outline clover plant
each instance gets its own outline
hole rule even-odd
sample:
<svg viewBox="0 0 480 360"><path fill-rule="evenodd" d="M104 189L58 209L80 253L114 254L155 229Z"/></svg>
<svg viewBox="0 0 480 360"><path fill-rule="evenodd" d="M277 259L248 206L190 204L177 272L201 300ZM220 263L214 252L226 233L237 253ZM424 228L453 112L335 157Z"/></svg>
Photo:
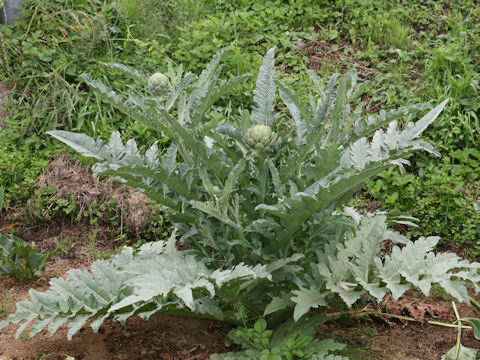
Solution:
<svg viewBox="0 0 480 360"><path fill-rule="evenodd" d="M343 206L364 183L389 166L407 164L406 155L420 149L438 156L435 148L418 137L442 111L446 100L403 129L398 121L427 110L428 105L416 104L366 117L350 108L365 87L356 85L356 71L332 76L324 90L317 73L308 72L319 98L310 93L306 102L275 76L273 48L265 56L257 77L252 110L239 109L238 115L228 121L207 114L218 99L244 81L249 75L236 76L221 81L221 51L199 76L170 68L160 83L167 84L159 95L145 74L118 64L109 64L142 84L147 90L120 94L86 74L81 78L104 100L157 133L170 138L171 145L162 157L155 142L145 153L140 153L133 139L123 143L118 132L113 133L108 143L81 134L63 131L49 131L50 135L70 146L81 154L98 160L92 169L95 175L114 175L115 179L135 188L171 210L181 241L189 245L189 250L175 251L175 234L170 241L147 244L137 250L127 249L110 259L94 262L91 273L85 270L71 270L66 279L51 280L52 290L42 293L31 290L31 301L18 303L16 312L3 325L20 322L19 334L32 322L31 336L46 327L52 334L64 323L70 323L69 338L90 318L95 332L107 317L125 321L129 316L138 315L146 319L154 314L190 312L236 324L252 324L255 319L264 318L266 323L261 322L234 337L245 349L241 352L211 358L309 359L342 359L328 352L339 349L339 345L329 340L320 342L312 340L317 328L326 318L311 315L310 308L326 308L338 296L350 307L366 295L381 301L388 292L397 298L413 285L428 295L432 284L437 283L460 301L469 301L465 281L479 282L478 264L460 260L455 254L436 254L432 251L439 239L434 237L422 238L414 242L387 228L388 219L384 214L363 215ZM276 110L277 90L290 115L290 123ZM380 257L381 243L388 238L394 242L393 254Z"/></svg>

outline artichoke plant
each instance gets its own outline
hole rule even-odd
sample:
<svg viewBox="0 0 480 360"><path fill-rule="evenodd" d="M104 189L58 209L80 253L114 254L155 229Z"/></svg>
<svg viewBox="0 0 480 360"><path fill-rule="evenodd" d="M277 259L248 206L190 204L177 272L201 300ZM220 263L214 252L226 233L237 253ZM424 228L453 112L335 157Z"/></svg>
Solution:
<svg viewBox="0 0 480 360"><path fill-rule="evenodd" d="M244 138L245 143L251 148L256 150L271 151L277 139L278 135L274 132L272 130L270 126L259 124L260 125L255 125L247 130L245 133Z"/></svg>
<svg viewBox="0 0 480 360"><path fill-rule="evenodd" d="M92 169L95 174L110 174L171 209L171 217L189 250L178 255L173 244L145 245L135 253L121 253L111 261L98 262L91 272L76 272L60 284L67 295L59 295L58 287L44 295L33 293L33 300L9 318L8 323L22 323L21 332L32 321L38 321L32 328L33 335L51 322L51 333L68 320L73 334L90 318L101 317L91 325L96 331L105 317L124 321L133 314L145 318L158 313L194 312L203 316L236 323L230 316L244 310L247 315L240 321L265 316L271 327L292 316L297 323L290 322L284 338L291 336L294 329L313 325L308 321L310 308L328 306L332 297L339 296L350 306L369 293L380 301L388 291L397 299L412 283L427 294L432 283L438 283L457 299L469 302L464 280L479 282L478 265L462 262L450 255L437 257L432 251L438 239L426 238L414 243L387 228L385 216L363 217L342 207L364 183L389 166L409 164L404 156L417 149L439 155L431 145L418 137L441 112L446 100L415 122L401 129L398 120L425 110L429 105L416 104L369 116L361 116L349 106L362 95L354 70L343 76L332 75L325 89L318 75L310 71L311 80L321 95L317 100L310 93L307 102L274 76L274 49L269 49L258 73L252 111L240 110L231 122L219 117L206 117L215 102L246 79L247 74L220 81L222 54L217 54L200 76L180 71L172 78L171 92L159 98L137 94L119 94L88 75L82 77L103 99L152 130L171 139L171 145L162 157L156 142L143 155L133 139L123 143L119 132L114 132L108 143L80 134L63 131L47 132L84 155L98 160ZM291 116L293 131L273 133L276 117L274 105L277 89ZM404 244L383 260L378 257L384 239ZM321 342L312 342L315 359L324 359L332 344L320 349ZM154 89L165 89L168 83L163 76L157 75L148 84ZM254 156L246 150L244 144L258 151ZM77 293L71 300L67 285ZM136 78L138 73L129 69L126 74ZM275 342L280 348L284 340L276 338ZM271 151L278 141L278 152Z"/></svg>
<svg viewBox="0 0 480 360"><path fill-rule="evenodd" d="M131 94L121 95L87 75L82 78L104 99L152 130L169 137L172 143L161 160L155 143L143 156L132 139L123 146L119 133L114 133L108 144L85 135L58 131L48 133L71 146L82 154L99 160L92 168L95 174L110 174L171 209L173 218L183 240L191 246L191 250L212 266L221 266L268 264L288 258L294 254L316 254L338 230L339 213L335 211L341 208L366 181L393 164L400 166L409 162L403 156L417 149L439 154L430 144L417 137L440 113L446 102L439 105L417 122L401 130L397 120L424 111L430 105L416 104L366 117L351 114L351 104L362 95L362 87L356 84L357 76L355 71L331 77L325 89L316 73L308 73L321 96L317 99L310 93L308 102L303 102L295 92L275 77L273 48L267 52L260 69L253 95L252 111L243 110L229 122L220 117L205 118L215 102L245 80L248 75L233 76L228 80L220 80L222 53L216 55L200 76L189 73L177 75L170 92L160 100ZM277 91L292 116L293 131L277 134L272 129L276 126L275 102ZM258 150L266 150L259 156L249 156L243 144ZM159 84L166 84L166 77L158 75ZM305 267L313 258L305 256ZM279 151L269 151L278 143Z"/></svg>

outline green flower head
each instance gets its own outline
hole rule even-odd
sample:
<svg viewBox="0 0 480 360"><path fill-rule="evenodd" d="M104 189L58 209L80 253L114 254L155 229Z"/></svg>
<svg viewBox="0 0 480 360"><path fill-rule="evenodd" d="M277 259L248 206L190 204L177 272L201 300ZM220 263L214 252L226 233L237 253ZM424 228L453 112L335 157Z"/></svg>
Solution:
<svg viewBox="0 0 480 360"><path fill-rule="evenodd" d="M264 125L255 125L247 130L245 133L244 138L245 143L251 148L256 150L271 151L276 142L278 135L272 131L271 127Z"/></svg>
<svg viewBox="0 0 480 360"><path fill-rule="evenodd" d="M147 82L147 89L154 94L162 94L167 93L170 87L170 82L167 76L162 73L155 73L151 76L150 76Z"/></svg>

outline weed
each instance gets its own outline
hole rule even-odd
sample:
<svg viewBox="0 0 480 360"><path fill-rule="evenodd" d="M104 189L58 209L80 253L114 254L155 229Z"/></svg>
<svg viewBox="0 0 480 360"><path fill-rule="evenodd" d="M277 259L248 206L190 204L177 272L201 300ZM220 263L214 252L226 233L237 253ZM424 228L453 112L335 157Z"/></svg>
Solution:
<svg viewBox="0 0 480 360"><path fill-rule="evenodd" d="M24 331L22 333L18 335L18 339L25 341L30 339L30 337L28 333Z"/></svg>
<svg viewBox="0 0 480 360"><path fill-rule="evenodd" d="M28 146L23 146L3 145L2 142L4 138L0 135L0 185L4 190L4 202L12 206L18 205L24 203L27 199L33 195L36 180L43 170L48 160L48 154L44 152L37 153L36 156L32 156L32 149Z"/></svg>
<svg viewBox="0 0 480 360"><path fill-rule="evenodd" d="M7 235L0 234L0 276L5 274L14 276L19 282L23 282L25 280L34 280L39 276L43 274L45 270L45 263L54 255L54 251L44 254L37 252L34 246L11 234Z"/></svg>
<svg viewBox="0 0 480 360"><path fill-rule="evenodd" d="M55 238L55 242L56 246L55 251L59 254L64 257L65 256L73 249L74 245L74 244L70 239L68 236L60 236L59 238Z"/></svg>
<svg viewBox="0 0 480 360"><path fill-rule="evenodd" d="M467 150L451 153L452 157L456 157L455 163L452 164L450 158L446 158L438 165L430 164L418 168L418 176L411 174L402 174L395 168L391 168L380 174L379 178L366 186L366 194L375 199L382 200L381 208L385 210L396 210L423 220L417 229L410 229L411 233L415 236L422 234L427 235L442 235L444 247L455 243L463 249L469 255L475 257L480 254L479 241L480 214L474 211L473 204L480 196L480 190L475 181L480 176L478 164L480 153L476 150ZM419 161L416 165L422 165Z"/></svg>
<svg viewBox="0 0 480 360"><path fill-rule="evenodd" d="M451 302L455 300L453 297L446 292L445 292L443 288L440 287L435 285L435 286L432 287L431 291L431 295L446 302Z"/></svg>
<svg viewBox="0 0 480 360"><path fill-rule="evenodd" d="M101 255L97 252L96 247L97 237L98 233L98 229L96 228L90 231L81 241L85 244L89 254L91 258L95 259L99 259Z"/></svg>
<svg viewBox="0 0 480 360"><path fill-rule="evenodd" d="M4 298L0 303L0 313L4 316L8 315L9 314L13 311L14 307L13 298L13 289L10 289L6 294Z"/></svg>
<svg viewBox="0 0 480 360"><path fill-rule="evenodd" d="M368 18L368 25L367 30L372 41L376 43L384 46L387 48L392 47L400 49L404 49L408 47L410 43L409 36L413 31L411 27L405 24L398 16L387 14Z"/></svg>
<svg viewBox="0 0 480 360"><path fill-rule="evenodd" d="M119 2L121 11L127 19L131 27L131 32L136 36L144 38L157 38L161 40L175 38L177 27L189 22L194 21L206 13L208 5L205 0L200 1L188 0L169 0L160 2L152 0L144 0L140 2L133 0L120 0ZM155 14L155 16L150 15Z"/></svg>

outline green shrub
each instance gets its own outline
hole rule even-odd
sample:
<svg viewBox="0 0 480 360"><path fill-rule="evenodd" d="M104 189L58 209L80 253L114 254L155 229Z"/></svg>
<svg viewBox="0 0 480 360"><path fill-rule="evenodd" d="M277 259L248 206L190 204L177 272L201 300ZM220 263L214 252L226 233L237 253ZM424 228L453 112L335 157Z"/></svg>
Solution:
<svg viewBox="0 0 480 360"><path fill-rule="evenodd" d="M45 167L48 162L49 154L42 152L38 152L36 156L32 156L32 148L25 146L16 148L12 145L6 146L0 143L0 187L3 187L5 194L5 200L12 205L17 205L25 201L33 194L38 176L44 171Z"/></svg>

